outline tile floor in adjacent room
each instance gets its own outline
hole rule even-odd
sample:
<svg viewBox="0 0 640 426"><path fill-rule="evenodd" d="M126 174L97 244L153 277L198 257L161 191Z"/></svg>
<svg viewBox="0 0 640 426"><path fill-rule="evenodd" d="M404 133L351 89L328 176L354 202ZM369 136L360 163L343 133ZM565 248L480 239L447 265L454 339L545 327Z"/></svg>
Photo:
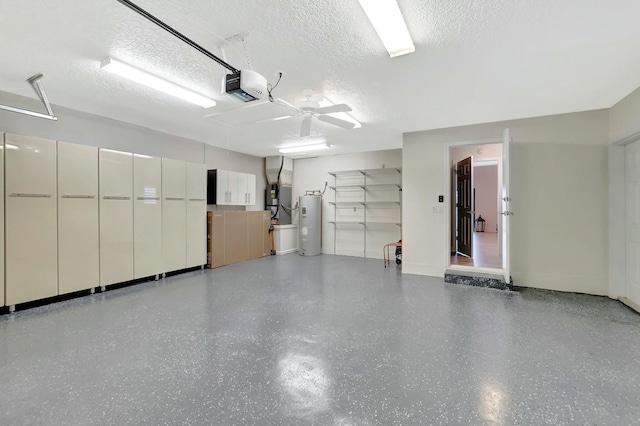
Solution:
<svg viewBox="0 0 640 426"><path fill-rule="evenodd" d="M295 254L265 258L203 272L195 272L45 306L0 317L0 425L301 425L562 424L621 425L640 424L640 315L608 298L532 290L512 292L446 284L441 279L401 274L395 266L385 269L382 261L325 255L305 258Z"/></svg>

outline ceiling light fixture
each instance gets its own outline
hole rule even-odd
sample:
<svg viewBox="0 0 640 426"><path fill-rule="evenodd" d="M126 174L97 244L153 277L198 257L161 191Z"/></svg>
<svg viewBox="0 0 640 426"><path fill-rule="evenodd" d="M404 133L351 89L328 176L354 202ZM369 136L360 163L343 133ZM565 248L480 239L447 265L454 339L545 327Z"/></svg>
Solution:
<svg viewBox="0 0 640 426"><path fill-rule="evenodd" d="M289 147L279 149L279 152L284 154L305 153L309 151L314 151L319 150L326 149L330 148L330 145L325 143L320 143L316 144L308 145Z"/></svg>
<svg viewBox="0 0 640 426"><path fill-rule="evenodd" d="M359 2L373 26L388 52L391 58L414 52L415 47L399 8L396 0L359 0Z"/></svg>
<svg viewBox="0 0 640 426"><path fill-rule="evenodd" d="M107 58L101 62L101 69L115 74L154 89L207 109L216 105L216 101L187 89L135 67L111 58Z"/></svg>
<svg viewBox="0 0 640 426"><path fill-rule="evenodd" d="M346 112L340 112L336 113L331 113L325 114L354 124L354 129L362 127L361 123L356 120ZM336 105L328 99L324 97L318 103L320 107L324 107Z"/></svg>

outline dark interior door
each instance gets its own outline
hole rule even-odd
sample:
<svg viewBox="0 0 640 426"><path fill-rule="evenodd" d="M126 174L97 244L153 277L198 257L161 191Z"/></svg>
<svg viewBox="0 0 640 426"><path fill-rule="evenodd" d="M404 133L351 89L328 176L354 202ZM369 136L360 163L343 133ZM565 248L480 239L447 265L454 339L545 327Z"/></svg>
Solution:
<svg viewBox="0 0 640 426"><path fill-rule="evenodd" d="M461 254L472 257L473 253L473 222L474 218L473 205L473 198L472 177L473 163L471 156L457 163L457 251Z"/></svg>

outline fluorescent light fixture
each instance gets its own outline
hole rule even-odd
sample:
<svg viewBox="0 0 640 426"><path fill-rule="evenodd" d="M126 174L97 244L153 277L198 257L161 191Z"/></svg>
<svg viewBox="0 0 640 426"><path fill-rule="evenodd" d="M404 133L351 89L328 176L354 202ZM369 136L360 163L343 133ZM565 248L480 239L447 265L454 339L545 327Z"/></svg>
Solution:
<svg viewBox="0 0 640 426"><path fill-rule="evenodd" d="M361 123L356 120L346 112L340 112L338 113L331 113L326 115L346 121L350 122L354 124L354 129L362 127ZM326 98L323 97L319 103L319 107L323 107L335 105L335 104Z"/></svg>
<svg viewBox="0 0 640 426"><path fill-rule="evenodd" d="M330 145L325 143L320 143L316 144L281 148L279 150L279 152L284 154L305 153L309 151L314 151L319 150L326 149L330 148Z"/></svg>
<svg viewBox="0 0 640 426"><path fill-rule="evenodd" d="M107 58L100 63L102 69L154 89L181 99L188 102L195 104L204 108L208 108L216 105L216 101L191 91L159 77L153 75L147 72L112 58Z"/></svg>
<svg viewBox="0 0 640 426"><path fill-rule="evenodd" d="M359 2L373 26L388 52L391 58L414 52L415 47L399 8L396 0L359 0Z"/></svg>

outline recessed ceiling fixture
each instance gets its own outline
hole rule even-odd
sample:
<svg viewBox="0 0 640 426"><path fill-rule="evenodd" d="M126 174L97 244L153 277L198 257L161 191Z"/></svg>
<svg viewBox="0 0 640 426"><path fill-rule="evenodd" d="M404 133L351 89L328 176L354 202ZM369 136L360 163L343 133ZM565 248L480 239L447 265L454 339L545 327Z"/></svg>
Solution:
<svg viewBox="0 0 640 426"><path fill-rule="evenodd" d="M279 152L284 154L305 153L309 151L314 151L319 150L326 149L330 148L330 145L323 142L324 143L320 143L308 145L298 146L282 148L279 149Z"/></svg>
<svg viewBox="0 0 640 426"><path fill-rule="evenodd" d="M415 47L399 8L396 0L359 0L359 2L391 57L391 58L414 52Z"/></svg>
<svg viewBox="0 0 640 426"><path fill-rule="evenodd" d="M154 89L207 109L216 105L216 101L187 89L135 67L111 58L107 58L100 63L102 69Z"/></svg>

